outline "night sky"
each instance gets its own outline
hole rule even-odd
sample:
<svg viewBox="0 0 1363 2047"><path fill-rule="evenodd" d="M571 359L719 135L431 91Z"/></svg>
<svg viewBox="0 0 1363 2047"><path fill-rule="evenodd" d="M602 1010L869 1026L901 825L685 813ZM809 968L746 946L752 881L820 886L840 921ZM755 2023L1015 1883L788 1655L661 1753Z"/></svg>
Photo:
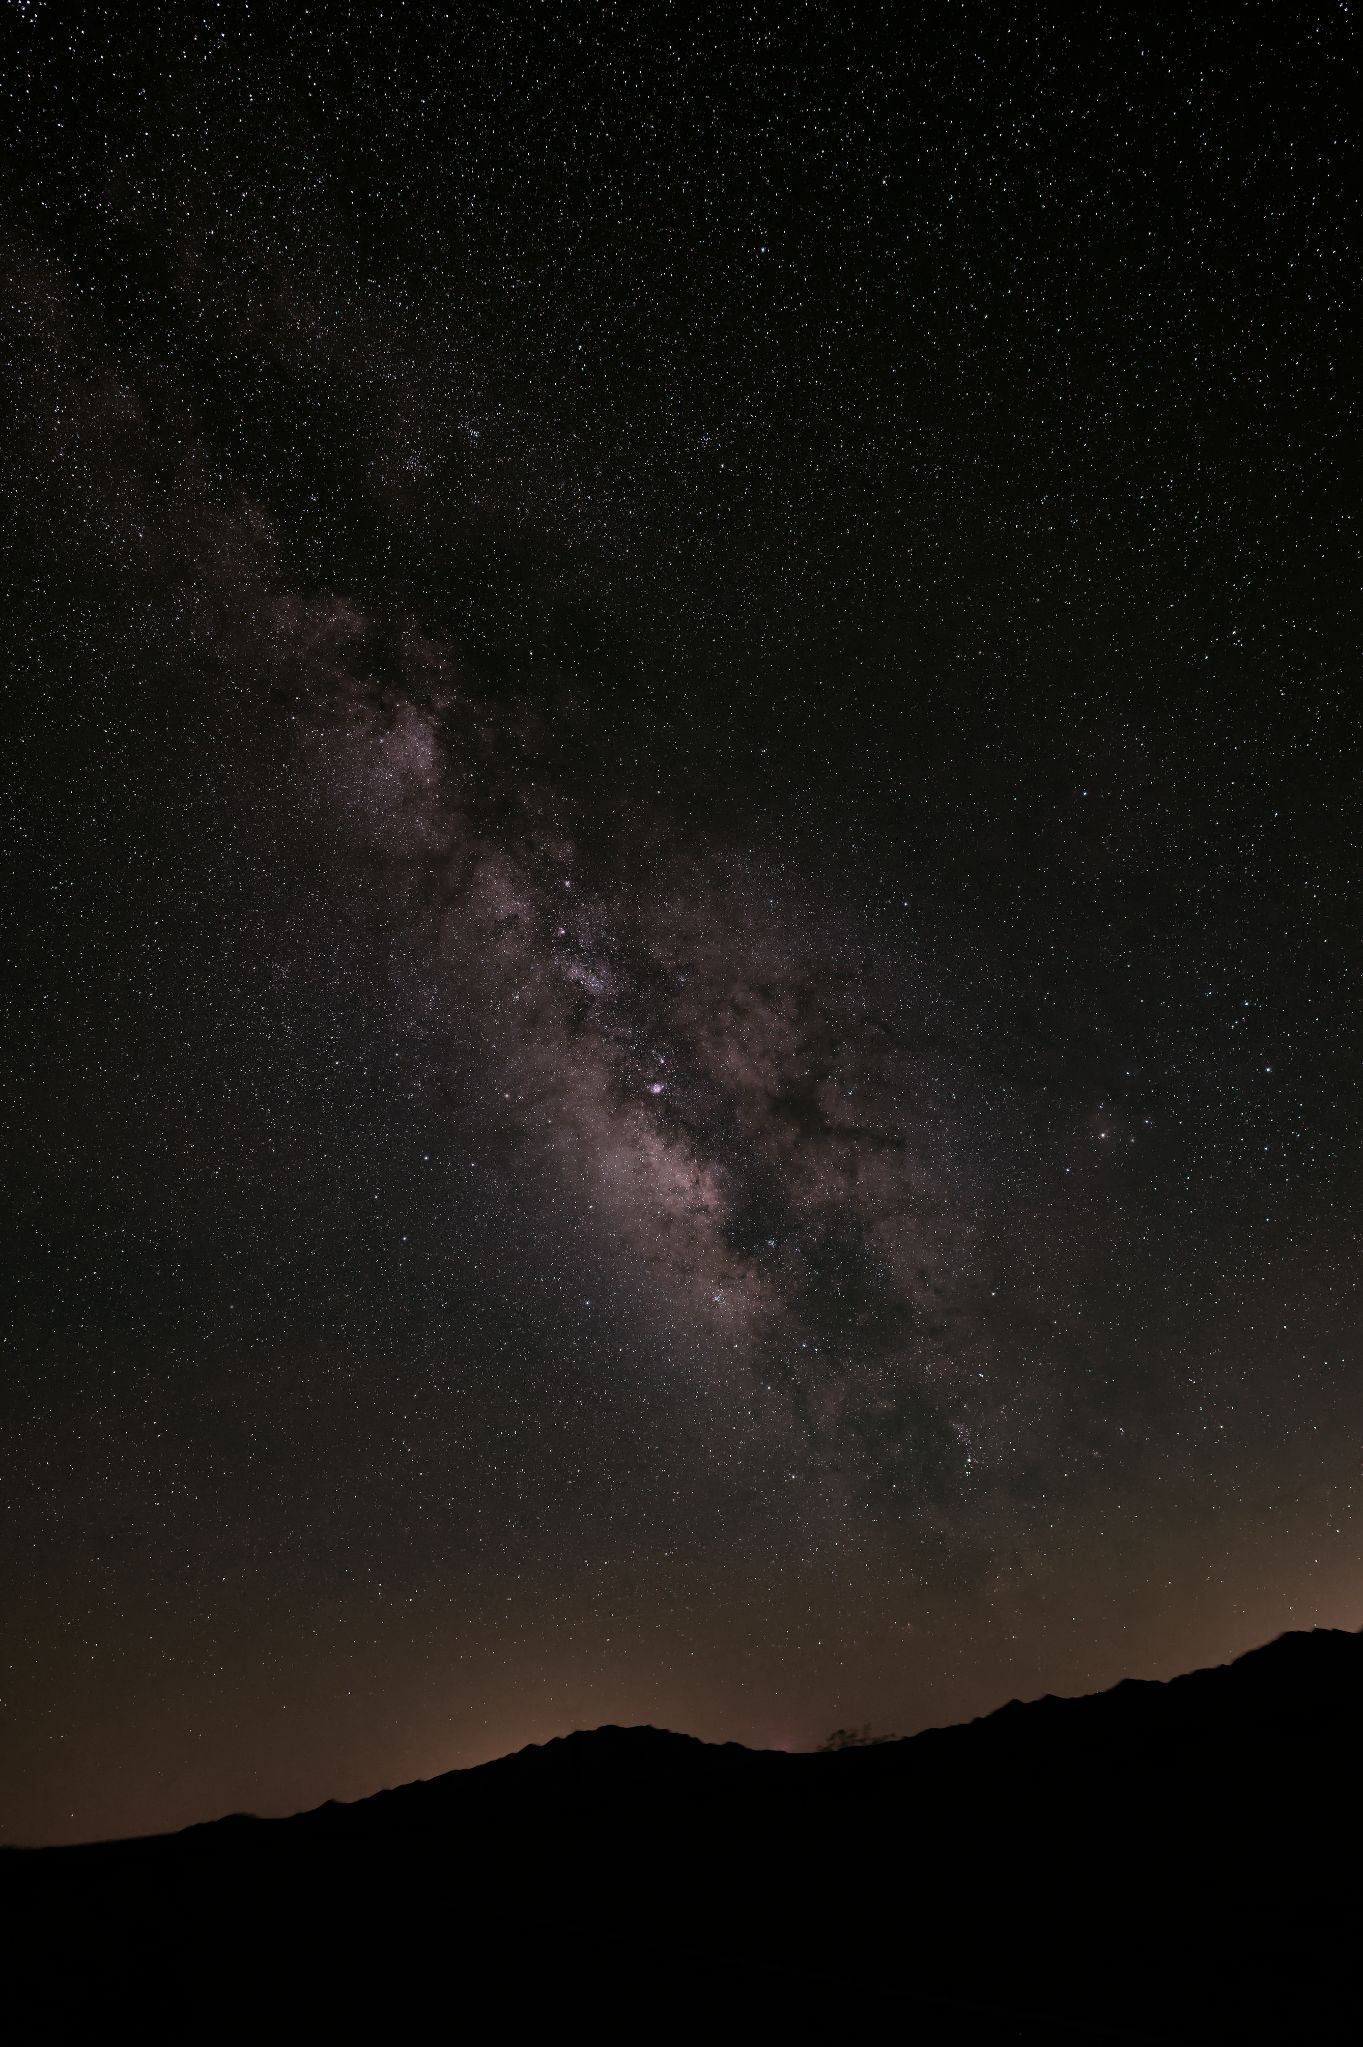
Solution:
<svg viewBox="0 0 1363 2047"><path fill-rule="evenodd" d="M7 1840L73 1839L348 1798L607 1720L797 1747L852 1723L888 1733L1226 1658L1290 1626L1363 1622L1358 591L1354 30L1347 8L652 7L64 9L27 0L0 21L6 911L0 1109L6 1241L0 1391L0 1823Z"/></svg>

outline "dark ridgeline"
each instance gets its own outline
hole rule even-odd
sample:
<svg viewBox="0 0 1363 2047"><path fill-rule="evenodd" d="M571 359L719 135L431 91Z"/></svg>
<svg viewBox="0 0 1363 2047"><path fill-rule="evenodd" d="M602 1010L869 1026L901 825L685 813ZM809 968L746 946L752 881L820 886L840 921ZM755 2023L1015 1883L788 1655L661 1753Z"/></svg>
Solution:
<svg viewBox="0 0 1363 2047"><path fill-rule="evenodd" d="M750 1751L642 1727L578 1733L483 1766L279 1821L234 1816L171 1836L3 1856L10 2006L38 2031L94 2021L155 2031L389 2029L396 2038L543 2023L649 2038L674 2026L781 2023L920 2041L1345 2041L1363 2024L1358 1992L1360 1731L1363 1727L1363 1636L1317 1629L1165 1684L1128 1681L1099 1696L1011 1704L981 1721L894 1742L802 1756Z"/></svg>

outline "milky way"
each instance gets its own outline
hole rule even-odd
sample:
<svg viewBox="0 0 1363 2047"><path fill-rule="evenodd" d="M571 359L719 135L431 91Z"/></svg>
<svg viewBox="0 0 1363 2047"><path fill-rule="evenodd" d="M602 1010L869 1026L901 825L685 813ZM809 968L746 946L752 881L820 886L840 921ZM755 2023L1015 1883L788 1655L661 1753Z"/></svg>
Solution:
<svg viewBox="0 0 1363 2047"><path fill-rule="evenodd" d="M474 692L462 680L459 650L409 625L394 636L380 680L370 621L344 598L279 593L267 520L250 509L230 533L214 526L222 643L231 662L253 654L290 710L299 778L337 818L354 857L376 869L389 907L411 934L410 1000L437 1010L455 985L482 1019L489 1096L647 1291L665 1300L671 1320L703 1328L714 1372L774 1432L782 1461L904 1494L910 1508L959 1499L963 1477L1018 1466L1039 1405L1021 1362L982 1322L985 1267L969 1212L969 1177L953 1164L984 1112L968 1073L931 1051L947 1003L902 944L887 971L789 863L719 838L680 837L664 806L614 787L585 799L576 780L595 740L589 708L567 695L542 703Z"/></svg>
<svg viewBox="0 0 1363 2047"><path fill-rule="evenodd" d="M610 856L621 879L601 882L578 860L577 808L571 790L541 784L521 742L505 788L490 787L475 715L438 697L429 709L392 708L346 732L370 779L352 813L400 868L416 861L419 892L441 896L437 960L484 982L494 1018L503 1093L530 1139L545 1146L624 1252L670 1295L676 1312L705 1315L725 1369L781 1384L821 1454L834 1454L881 1416L898 1421L909 1441L884 1453L935 1463L948 1419L967 1443L977 1401L962 1375L979 1369L965 1323L972 1261L943 1160L953 1141L940 1078L914 1053L930 998L904 1003L904 1016L830 931L822 949L801 888L738 848L676 846L664 814L627 819Z"/></svg>
<svg viewBox="0 0 1363 2047"><path fill-rule="evenodd" d="M18 1482L0 1608L11 1616L12 1833L48 1837L190 1821L219 1806L280 1809L476 1759L580 1721L645 1719L788 1745L854 1722L901 1728L1231 1653L1294 1621L1357 1625L1359 1509L1357 814L1353 504L1342 447L1348 236L1339 218L1343 20L1254 42L1177 19L1075 40L1052 23L690 29L670 17L443 26L416 9L267 52L252 30L15 17L2 309L17 891L6 1069L9 1214L18 1256L4 1400Z"/></svg>

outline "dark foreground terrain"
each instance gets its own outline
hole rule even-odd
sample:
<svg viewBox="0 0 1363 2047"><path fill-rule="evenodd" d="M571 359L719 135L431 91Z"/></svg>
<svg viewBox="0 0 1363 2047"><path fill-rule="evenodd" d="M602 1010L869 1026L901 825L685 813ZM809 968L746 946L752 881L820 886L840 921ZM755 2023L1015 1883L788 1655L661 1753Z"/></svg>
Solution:
<svg viewBox="0 0 1363 2047"><path fill-rule="evenodd" d="M281 1821L228 1818L175 1836L0 1856L8 2011L28 2038L94 2035L451 2038L541 2030L645 2039L743 2026L909 2042L1350 2040L1363 2037L1359 1736L1363 1726L1363 1636L1322 1631L1285 1637L1227 1667L1081 1699L1014 1704L977 1723L873 1747L798 1757L708 1745L644 1727L580 1734L474 1769Z"/></svg>

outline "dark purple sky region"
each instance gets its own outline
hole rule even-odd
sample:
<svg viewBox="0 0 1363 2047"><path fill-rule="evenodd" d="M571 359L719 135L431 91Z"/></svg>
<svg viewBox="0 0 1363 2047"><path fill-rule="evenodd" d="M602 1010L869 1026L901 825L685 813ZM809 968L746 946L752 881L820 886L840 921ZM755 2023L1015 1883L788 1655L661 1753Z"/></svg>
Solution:
<svg viewBox="0 0 1363 2047"><path fill-rule="evenodd" d="M794 1746L853 1722L894 1731L1228 1656L1289 1625L1360 1621L1359 859L1350 81L1357 37L1347 13L855 9L186 12L12 7L2 27L8 878L3 1074L6 1234L0 1819L6 1839L78 1838L346 1797L607 1719Z"/></svg>

